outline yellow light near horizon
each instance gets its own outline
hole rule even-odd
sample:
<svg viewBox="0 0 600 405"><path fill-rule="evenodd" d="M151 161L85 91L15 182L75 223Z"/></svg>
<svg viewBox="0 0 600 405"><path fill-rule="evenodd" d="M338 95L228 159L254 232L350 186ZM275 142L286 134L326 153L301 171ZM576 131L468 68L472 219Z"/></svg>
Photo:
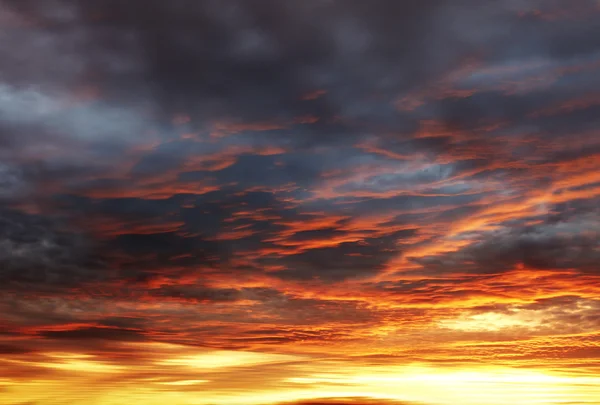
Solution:
<svg viewBox="0 0 600 405"><path fill-rule="evenodd" d="M313 392L322 396L330 396L336 387L344 388L345 396L353 396L362 393L375 398L384 398L440 405L449 405L459 403L469 405L511 405L526 399L528 404L549 404L562 401L567 401L575 397L592 398L596 395L600 396L600 377L566 376L554 375L537 371L497 367L483 367L476 369L448 369L429 366L399 366L383 367L356 368L352 373L316 373L309 376L288 378L287 382L313 388Z"/></svg>
<svg viewBox="0 0 600 405"><path fill-rule="evenodd" d="M10 360L3 360L3 362L8 363L31 367L36 367L67 371L74 371L84 373L117 373L127 369L123 366L117 365L96 361L77 360L77 357L72 359L66 358L62 361L52 361L48 362L34 361Z"/></svg>
<svg viewBox="0 0 600 405"><path fill-rule="evenodd" d="M438 322L439 326L455 330L468 332L481 331L493 332L511 328L527 328L529 329L541 326L539 314L535 314L530 311L526 313L520 313L518 312L510 314L497 313L493 312L471 315L465 315L452 319L446 319Z"/></svg>
<svg viewBox="0 0 600 405"><path fill-rule="evenodd" d="M95 356L88 354L80 353L58 352L46 352L45 351L44 356L52 358L63 359L87 359L92 358Z"/></svg>
<svg viewBox="0 0 600 405"><path fill-rule="evenodd" d="M37 363L38 366L60 370L95 373L117 373L123 371L124 367L117 365L110 364L94 361L72 360L54 363Z"/></svg>
<svg viewBox="0 0 600 405"><path fill-rule="evenodd" d="M246 366L253 366L265 364L297 360L297 356L252 352L222 351L214 351L204 353L184 355L157 361L156 364L160 365L177 366L183 366L192 368L211 369Z"/></svg>
<svg viewBox="0 0 600 405"><path fill-rule="evenodd" d="M211 380L201 380L198 379L194 380L189 380L169 381L165 381L157 382L157 384L165 385L180 386L186 386L200 384L206 383L210 381Z"/></svg>
<svg viewBox="0 0 600 405"><path fill-rule="evenodd" d="M295 355L217 350L194 353L188 345L157 352L145 362L115 365L92 360L94 356L72 353L48 353L49 363L19 361L22 365L55 369L56 373L49 374L42 380L0 379L0 402L8 404L30 402L51 405L68 403L72 405L115 405L126 403L133 405L162 405L166 404L191 405L265 405L322 398L339 398L364 397L411 402L429 405L511 405L525 403L529 405L553 405L566 402L588 404L600 396L600 376L556 373L540 370L492 366L451 366L441 367L431 363L376 365L363 364L351 359L311 358ZM48 399L47 392L61 393L56 398ZM64 371L77 373L75 379ZM107 373L107 379L97 373Z"/></svg>

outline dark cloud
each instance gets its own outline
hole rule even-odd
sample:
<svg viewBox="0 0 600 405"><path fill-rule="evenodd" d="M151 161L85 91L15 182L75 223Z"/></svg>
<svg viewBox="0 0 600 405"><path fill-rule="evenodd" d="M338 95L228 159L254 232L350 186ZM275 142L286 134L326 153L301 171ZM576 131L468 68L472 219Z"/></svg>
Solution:
<svg viewBox="0 0 600 405"><path fill-rule="evenodd" d="M18 211L8 210L2 210L0 217L0 276L3 288L10 288L19 285L53 288L58 286L63 287L69 287L83 283L103 280L107 276L103 271L105 264L95 255L93 244L85 235L76 233L66 227L57 220L38 215L29 215Z"/></svg>
<svg viewBox="0 0 600 405"><path fill-rule="evenodd" d="M0 344L0 354L5 355L18 355L31 353L34 351L28 348L16 345L6 344Z"/></svg>
<svg viewBox="0 0 600 405"><path fill-rule="evenodd" d="M281 260L275 261L283 264L287 269L277 272L275 275L284 279L314 279L328 281L337 281L355 277L364 277L381 271L388 260L399 252L398 242L404 238L414 235L415 230L407 230L380 237L366 238L357 242L344 242L334 247L319 247L285 257Z"/></svg>
<svg viewBox="0 0 600 405"><path fill-rule="evenodd" d="M198 286L193 286L178 285L174 286L164 286L151 292L158 297L165 297L178 298L195 301L202 302L206 301L211 302L229 302L238 300L242 297L240 291L235 289L219 289L205 288Z"/></svg>
<svg viewBox="0 0 600 405"><path fill-rule="evenodd" d="M404 84L420 73L423 66L413 66L400 63L424 55L423 34L430 23L430 5L399 6L391 2L381 2L378 8L365 7L360 1L342 5L335 2L314 2L304 5L287 5L275 1L234 2L225 7L209 1L200 3L187 2L174 5L156 1L146 3L144 12L140 13L135 4L107 1L84 4L84 12L98 12L105 17L92 23L92 27L100 32L110 30L114 33L130 33L139 46L145 77L153 86L156 95L170 112L190 112L195 116L213 118L215 114L230 116L234 110L236 117L244 119L269 118L289 114L318 112L320 117L340 113L335 99L322 98L313 103L302 103L301 96L308 91L354 80L356 84L349 95L365 95L355 92L372 88L374 75L390 74L392 66L400 64ZM353 62L370 56L374 61L367 66L353 66ZM406 37L413 37L412 42L397 42L393 38ZM379 7L386 7L388 13L379 13ZM384 81L376 87L384 89ZM398 17L404 22L398 25Z"/></svg>
<svg viewBox="0 0 600 405"><path fill-rule="evenodd" d="M110 316L96 322L103 327L116 328L127 330L138 329L142 328L147 321L141 318L131 317L126 317Z"/></svg>
<svg viewBox="0 0 600 405"><path fill-rule="evenodd" d="M548 216L545 222L537 225L524 226L521 222L483 235L479 241L459 251L437 256L422 257L414 260L428 270L443 273L453 271L457 268L475 273L495 273L513 270L520 265L533 269L567 270L572 269L587 273L597 274L598 268L600 237L598 233L598 224L593 220L594 214L581 212L569 221L562 221L559 213Z"/></svg>
<svg viewBox="0 0 600 405"><path fill-rule="evenodd" d="M39 335L45 338L52 339L87 340L107 340L130 341L141 341L146 340L144 334L137 330L106 327L89 327L85 328L80 328L69 330L56 330L39 332Z"/></svg>

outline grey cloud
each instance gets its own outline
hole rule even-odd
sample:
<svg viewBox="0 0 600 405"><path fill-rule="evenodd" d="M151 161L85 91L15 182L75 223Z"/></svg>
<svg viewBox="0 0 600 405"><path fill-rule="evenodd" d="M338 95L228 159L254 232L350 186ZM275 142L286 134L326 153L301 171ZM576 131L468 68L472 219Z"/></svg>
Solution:
<svg viewBox="0 0 600 405"><path fill-rule="evenodd" d="M290 279L332 281L340 281L348 278L363 277L374 274L382 270L387 261L399 253L398 241L414 235L415 230L404 230L383 236L367 238L358 242L343 242L336 246L315 248L285 257L274 262L285 266L285 270L275 273L276 276L285 279Z"/></svg>
<svg viewBox="0 0 600 405"><path fill-rule="evenodd" d="M594 214L583 211L568 219L559 217L554 214L548 215L545 222L537 225L524 226L521 221L511 226L506 226L494 231L482 234L479 241L456 252L413 259L417 263L421 264L427 271L442 272L453 271L458 268L475 273L492 273L512 270L519 264L535 269L571 269L594 274L598 272L597 264L600 259L598 248L600 244L598 229L599 225Z"/></svg>
<svg viewBox="0 0 600 405"><path fill-rule="evenodd" d="M44 284L47 288L70 286L83 282L99 281L105 277L101 271L103 264L99 257L95 256L92 243L84 236L65 229L61 229L60 222L54 222L50 219L34 215L29 215L14 211L2 210L0 218L0 277L4 289L16 285L36 285L41 288Z"/></svg>

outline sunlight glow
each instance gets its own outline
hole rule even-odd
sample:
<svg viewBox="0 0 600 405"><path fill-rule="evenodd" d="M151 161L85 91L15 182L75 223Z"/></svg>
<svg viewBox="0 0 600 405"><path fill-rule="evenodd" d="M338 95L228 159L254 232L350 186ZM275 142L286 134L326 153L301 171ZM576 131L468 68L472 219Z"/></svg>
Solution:
<svg viewBox="0 0 600 405"><path fill-rule="evenodd" d="M158 365L184 366L193 368L210 369L216 369L232 367L249 366L254 366L263 364L283 362L297 360L297 356L292 356L284 355L237 351L215 351L213 352L181 356L158 361Z"/></svg>

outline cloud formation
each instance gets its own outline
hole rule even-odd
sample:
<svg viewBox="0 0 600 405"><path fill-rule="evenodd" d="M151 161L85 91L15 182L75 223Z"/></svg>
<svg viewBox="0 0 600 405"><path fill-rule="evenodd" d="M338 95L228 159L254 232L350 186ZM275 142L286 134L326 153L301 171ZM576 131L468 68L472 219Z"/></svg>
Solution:
<svg viewBox="0 0 600 405"><path fill-rule="evenodd" d="M181 355L192 355L185 349L311 355L320 360L334 356L346 367L365 361L407 364L417 362L468 368L481 363L537 369L542 362L553 372L597 374L600 288L600 74L600 6L596 0L514 0L492 3L473 0L410 2L388 0L232 1L0 0L0 351L7 359L0 366L12 370L0 388L46 375L67 381L75 369L127 374L126 383L160 384L165 393L197 386L179 381L214 381L214 393L229 387L211 373L195 378L156 359L144 345L155 345L166 358L170 345ZM286 377L267 367L251 371L246 388L263 378L265 390L274 393L287 377L321 389L333 380L285 365ZM309 397L284 398L264 395L251 403L303 401ZM420 396L375 396L365 401L388 398L409 403ZM178 380L162 381L165 370L177 374ZM57 403L35 397L33 403ZM227 402L216 394L212 403Z"/></svg>

